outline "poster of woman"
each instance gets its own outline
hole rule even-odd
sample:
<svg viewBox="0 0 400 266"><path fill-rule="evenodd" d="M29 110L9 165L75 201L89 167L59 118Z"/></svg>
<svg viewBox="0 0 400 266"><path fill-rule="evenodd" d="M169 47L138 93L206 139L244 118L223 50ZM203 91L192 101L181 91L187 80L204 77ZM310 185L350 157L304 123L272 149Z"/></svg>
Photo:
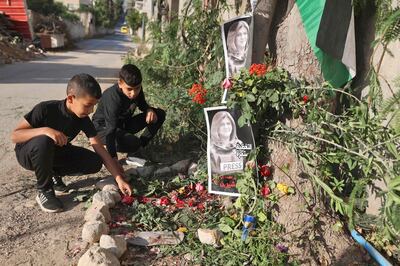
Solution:
<svg viewBox="0 0 400 266"><path fill-rule="evenodd" d="M251 151L255 148L253 135L251 126L246 125L241 128L237 126L237 121L241 114L238 110L231 110L223 106L211 107L204 109L206 119L208 136L207 156L208 162L208 187L209 193L219 194L233 196L240 196L236 186L238 173L243 173L247 161L247 157Z"/></svg>
<svg viewBox="0 0 400 266"><path fill-rule="evenodd" d="M229 78L240 71L243 68L249 67L251 63L252 49L253 24L251 15L244 15L233 19L228 21L221 25L223 45L224 49L226 72L226 77ZM222 103L226 103L227 94L227 90L225 90L222 99Z"/></svg>

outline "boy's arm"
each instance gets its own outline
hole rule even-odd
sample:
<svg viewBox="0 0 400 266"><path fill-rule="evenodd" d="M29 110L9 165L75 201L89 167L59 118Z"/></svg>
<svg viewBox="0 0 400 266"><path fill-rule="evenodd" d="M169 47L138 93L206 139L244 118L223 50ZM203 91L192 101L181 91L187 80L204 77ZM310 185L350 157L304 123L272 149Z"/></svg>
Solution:
<svg viewBox="0 0 400 266"><path fill-rule="evenodd" d="M101 141L98 136L94 136L96 137L89 138L91 144L96 153L101 157L104 163L104 164L109 171L114 177L117 183L119 188L124 195L131 195L132 191L129 184L124 180L124 173L120 171L120 167L118 167L116 162L105 149Z"/></svg>
<svg viewBox="0 0 400 266"><path fill-rule="evenodd" d="M16 143L20 143L28 141L33 138L41 135L45 135L53 139L56 145L62 146L67 144L67 137L61 132L51 128L47 127L34 128L30 125L26 119L23 119L12 132L11 137L12 142Z"/></svg>
<svg viewBox="0 0 400 266"><path fill-rule="evenodd" d="M136 100L137 101L137 105L142 112L147 112L149 108L151 108L148 104L145 99L145 94L144 96L143 87L139 94Z"/></svg>
<svg viewBox="0 0 400 266"><path fill-rule="evenodd" d="M137 98L137 104L139 108L141 111L146 113L146 123L149 124L157 122L157 116L153 108L149 106L145 99L144 93L142 88Z"/></svg>

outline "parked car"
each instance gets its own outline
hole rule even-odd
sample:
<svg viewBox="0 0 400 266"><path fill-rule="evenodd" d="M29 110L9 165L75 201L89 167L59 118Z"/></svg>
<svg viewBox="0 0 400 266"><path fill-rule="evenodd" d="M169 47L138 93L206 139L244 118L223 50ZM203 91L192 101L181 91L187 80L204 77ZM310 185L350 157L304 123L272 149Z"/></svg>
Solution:
<svg viewBox="0 0 400 266"><path fill-rule="evenodd" d="M129 32L129 28L128 25L125 24L121 26L120 31L122 33L127 34Z"/></svg>

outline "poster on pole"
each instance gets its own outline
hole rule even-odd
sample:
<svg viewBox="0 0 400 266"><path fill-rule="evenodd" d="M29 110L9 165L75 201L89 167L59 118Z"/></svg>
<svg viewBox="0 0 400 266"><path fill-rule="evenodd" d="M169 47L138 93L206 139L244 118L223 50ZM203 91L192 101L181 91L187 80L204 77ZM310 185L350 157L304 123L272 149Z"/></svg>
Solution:
<svg viewBox="0 0 400 266"><path fill-rule="evenodd" d="M212 107L204 108L204 111L206 120L208 137L207 146L208 178L208 189L209 193L231 196L240 196L236 185L237 183L238 175L244 172L248 157L251 151L255 149L255 144L252 129L250 125L246 125L239 127L237 122L242 113L237 109L229 109L225 106Z"/></svg>
<svg viewBox="0 0 400 266"><path fill-rule="evenodd" d="M253 18L251 14L240 16L225 22L221 25L222 37L224 51L226 74L226 78L229 78L240 71L242 68L246 68L250 67L252 58L252 51L253 29ZM226 103L228 95L228 91L229 90L225 89L222 98L221 103Z"/></svg>

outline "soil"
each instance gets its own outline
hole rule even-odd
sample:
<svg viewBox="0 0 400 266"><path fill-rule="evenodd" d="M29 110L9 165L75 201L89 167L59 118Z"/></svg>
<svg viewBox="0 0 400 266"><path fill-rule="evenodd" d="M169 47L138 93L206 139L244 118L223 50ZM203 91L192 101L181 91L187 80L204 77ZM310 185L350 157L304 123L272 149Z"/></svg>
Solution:
<svg viewBox="0 0 400 266"><path fill-rule="evenodd" d="M286 232L283 236L283 239L289 247L289 253L301 261L301 265L375 265L371 258L351 237L339 217L331 213L318 198L316 194L316 189L301 168L294 155L289 152L285 147L276 143L270 143L269 146L272 152L270 156L270 161L274 170L273 176L274 182L286 184L295 188L295 195L281 197L277 205L275 220L284 226ZM304 197L304 193L309 195Z"/></svg>

